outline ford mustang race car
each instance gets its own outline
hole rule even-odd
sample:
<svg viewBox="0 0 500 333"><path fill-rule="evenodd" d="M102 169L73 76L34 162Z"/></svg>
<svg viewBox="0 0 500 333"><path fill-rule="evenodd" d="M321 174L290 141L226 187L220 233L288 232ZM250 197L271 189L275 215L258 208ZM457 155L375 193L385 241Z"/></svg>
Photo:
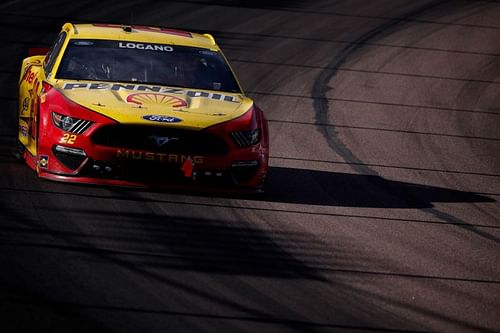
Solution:
<svg viewBox="0 0 500 333"><path fill-rule="evenodd" d="M46 54L31 56L23 60L19 83L19 154L39 176L47 179L73 182L132 186L181 185L224 186L262 191L268 167L268 126L263 113L250 98L246 97L220 49L211 35L155 27L102 24L76 24L66 23L54 44Z"/></svg>

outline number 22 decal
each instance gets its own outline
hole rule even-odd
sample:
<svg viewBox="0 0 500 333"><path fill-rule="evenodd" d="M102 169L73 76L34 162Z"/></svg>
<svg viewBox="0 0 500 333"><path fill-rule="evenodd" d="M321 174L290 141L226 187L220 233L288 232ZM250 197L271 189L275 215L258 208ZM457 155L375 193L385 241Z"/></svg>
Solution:
<svg viewBox="0 0 500 333"><path fill-rule="evenodd" d="M71 134L65 133L61 139L60 138L60 143L74 144L77 138L77 136L73 134Z"/></svg>

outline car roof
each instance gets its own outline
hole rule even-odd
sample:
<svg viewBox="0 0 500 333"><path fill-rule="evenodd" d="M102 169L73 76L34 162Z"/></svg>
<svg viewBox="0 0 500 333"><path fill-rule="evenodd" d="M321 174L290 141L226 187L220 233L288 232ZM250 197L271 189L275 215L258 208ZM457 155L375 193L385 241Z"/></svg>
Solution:
<svg viewBox="0 0 500 333"><path fill-rule="evenodd" d="M67 32L71 39L92 39L115 40L148 43L180 45L204 48L215 50L219 50L214 38L209 34L201 34L179 30L158 27L133 25L103 24L99 23L93 24L78 24L66 23L62 30Z"/></svg>

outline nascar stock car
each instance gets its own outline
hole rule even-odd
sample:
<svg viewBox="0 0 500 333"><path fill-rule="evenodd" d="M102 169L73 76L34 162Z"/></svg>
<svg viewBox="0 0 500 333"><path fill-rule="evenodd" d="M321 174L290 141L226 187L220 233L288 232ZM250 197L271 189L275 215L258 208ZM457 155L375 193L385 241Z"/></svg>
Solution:
<svg viewBox="0 0 500 333"><path fill-rule="evenodd" d="M245 95L220 49L211 35L155 27L102 24L76 24L66 23L52 47L43 55L33 55L23 60L19 83L19 116L18 155L42 178L72 182L132 186L191 184L211 185L262 191L268 167L269 144L267 122L262 111Z"/></svg>

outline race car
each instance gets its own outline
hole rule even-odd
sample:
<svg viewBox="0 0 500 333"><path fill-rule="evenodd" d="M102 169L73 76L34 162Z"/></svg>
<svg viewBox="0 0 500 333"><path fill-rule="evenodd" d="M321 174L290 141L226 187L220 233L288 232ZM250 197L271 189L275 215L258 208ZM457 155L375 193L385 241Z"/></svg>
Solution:
<svg viewBox="0 0 500 333"><path fill-rule="evenodd" d="M211 35L157 27L104 24L79 24L65 23L53 46L45 54L30 56L23 60L19 82L19 117L18 154L40 177L58 181L129 186L199 185L262 191L268 168L269 144L267 122L263 113L243 91L221 50Z"/></svg>

